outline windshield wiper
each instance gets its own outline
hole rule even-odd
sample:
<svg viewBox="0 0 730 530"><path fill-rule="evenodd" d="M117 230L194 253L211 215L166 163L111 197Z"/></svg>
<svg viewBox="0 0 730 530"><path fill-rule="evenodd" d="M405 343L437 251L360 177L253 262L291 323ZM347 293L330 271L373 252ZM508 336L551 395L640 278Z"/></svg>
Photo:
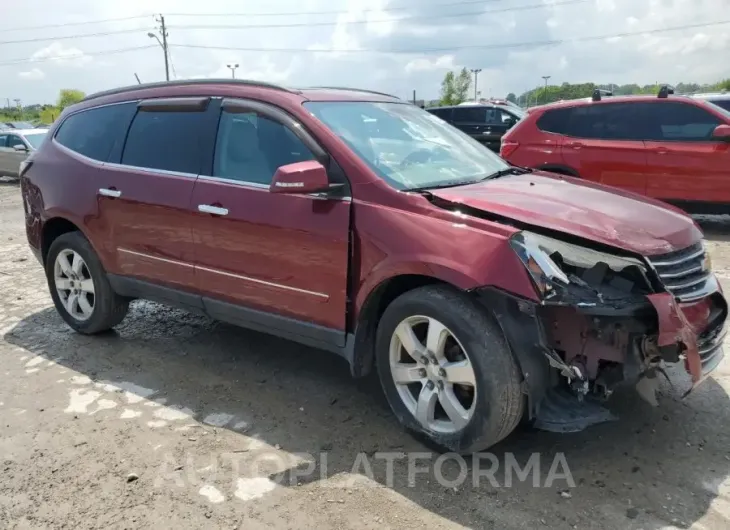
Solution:
<svg viewBox="0 0 730 530"><path fill-rule="evenodd" d="M480 180L476 180L470 179L471 180L459 181L454 181L445 183L437 184L421 187L411 188L407 188L402 191L409 192L418 192L459 186L473 184Z"/></svg>
<svg viewBox="0 0 730 530"><path fill-rule="evenodd" d="M516 166L512 166L505 169L497 171L484 177L479 180L488 180L498 178L509 175L520 175L533 172L534 170L527 168Z"/></svg>

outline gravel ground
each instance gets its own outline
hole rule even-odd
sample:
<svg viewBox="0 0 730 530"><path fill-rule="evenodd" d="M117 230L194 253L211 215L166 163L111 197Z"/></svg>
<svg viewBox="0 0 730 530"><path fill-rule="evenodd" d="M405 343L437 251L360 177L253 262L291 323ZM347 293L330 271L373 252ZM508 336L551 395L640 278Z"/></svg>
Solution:
<svg viewBox="0 0 730 530"><path fill-rule="evenodd" d="M442 459L399 429L375 383L351 381L346 364L329 354L150 303L136 302L117 332L88 338L71 332L53 310L42 270L27 248L18 184L0 182L0 467L0 528L354 528L478 528L482 529L585 528L657 529L672 528L725 529L730 527L730 409L730 360L683 401L687 378L673 371L674 386L665 385L658 409L643 403L631 390L615 395L610 406L621 420L572 435L558 435L521 429L497 446L476 468L470 459L465 481L457 458ZM709 217L701 221L710 238L714 265L726 284L730 279L730 221ZM528 463L536 464L525 480L508 471L510 461L526 471ZM491 466L498 470L488 479L474 471Z"/></svg>

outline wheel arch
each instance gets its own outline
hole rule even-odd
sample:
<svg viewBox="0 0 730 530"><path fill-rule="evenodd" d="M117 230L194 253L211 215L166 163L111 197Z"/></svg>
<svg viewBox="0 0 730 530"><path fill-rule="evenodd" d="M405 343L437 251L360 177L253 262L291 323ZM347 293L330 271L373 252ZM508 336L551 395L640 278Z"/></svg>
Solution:
<svg viewBox="0 0 730 530"><path fill-rule="evenodd" d="M390 303L401 295L414 289L430 285L447 285L459 290L455 285L437 277L421 274L397 274L383 280L368 292L360 306L355 327L350 358L352 376L356 378L366 377L372 370L374 363L375 339L378 324L383 313Z"/></svg>
<svg viewBox="0 0 730 530"><path fill-rule="evenodd" d="M101 257L91 240L80 225L66 217L58 215L49 218L43 224L41 231L41 256L45 267L47 255L52 243L59 237L64 234L72 232L80 232L87 240L93 249L101 259Z"/></svg>

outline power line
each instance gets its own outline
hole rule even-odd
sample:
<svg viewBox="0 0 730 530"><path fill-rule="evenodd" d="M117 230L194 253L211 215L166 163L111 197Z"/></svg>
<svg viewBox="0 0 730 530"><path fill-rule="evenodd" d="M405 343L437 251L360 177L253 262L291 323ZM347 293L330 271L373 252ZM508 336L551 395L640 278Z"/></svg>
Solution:
<svg viewBox="0 0 730 530"><path fill-rule="evenodd" d="M109 22L116 22L140 19L150 17L153 15L149 14L150 15L141 15L117 18L102 19L100 20L72 22L43 25L0 29L0 33L5 33L13 31L21 31L40 29L44 29L65 27L78 26L92 24L99 24Z"/></svg>
<svg viewBox="0 0 730 530"><path fill-rule="evenodd" d="M514 43L475 45L458 46L441 48L376 50L370 49L324 49L302 48L256 48L177 44L171 43L170 47L183 48L219 50L231 51L301 53L374 53L397 54L422 54L477 49L504 49L524 47L534 47L549 46L567 43L595 41L605 39L646 35L690 29L724 25L730 24L730 20L719 21L633 32L628 32L586 37Z"/></svg>
<svg viewBox="0 0 730 530"><path fill-rule="evenodd" d="M152 48L156 48L156 45L149 45L145 46L142 46L95 52L84 53L80 56L56 57L45 57L36 59L32 58L20 59L3 62L0 63L1 66L30 63L37 63L51 61L56 61L69 60L69 61L87 56L102 56L129 52L148 49Z"/></svg>
<svg viewBox="0 0 730 530"><path fill-rule="evenodd" d="M41 42L48 41L65 40L78 38L97 37L122 34L139 33L145 31L145 28L137 28L135 29L119 30L103 32L83 34L60 36L35 38L11 41L1 41L0 45L26 43Z"/></svg>
<svg viewBox="0 0 730 530"><path fill-rule="evenodd" d="M539 3L485 11L483 10L433 15L422 15L404 16L396 19L358 20L348 22L348 24L367 24L397 22L416 20L425 20L479 16L497 13L523 11L543 8L547 7L588 3L592 0L560 0L549 4ZM267 29L278 28L309 27L336 26L339 22L322 22L279 24L210 25L195 25L175 26L175 30L225 29L244 29L263 28ZM138 28L103 32L50 37L46 37L9 41L1 41L0 45L49 41L106 36L131 33L142 31ZM481 4L485 0L480 0ZM488 0L493 2L498 0Z"/></svg>
<svg viewBox="0 0 730 530"><path fill-rule="evenodd" d="M167 16L177 16L181 17L185 16L196 17L233 17L241 16L252 17L256 16L265 17L290 16L329 15L338 15L351 13L348 11L337 10L339 11L318 11L296 12L242 13L171 13ZM436 4L429 7L437 8L490 3L502 2L504 0L461 0L461 1ZM405 6L389 7L378 9L365 9L358 12L360 13L402 11L421 7L418 3Z"/></svg>
<svg viewBox="0 0 730 530"><path fill-rule="evenodd" d="M591 0L560 0L550 4L540 3L514 7L483 11L484 10L434 15L421 15L405 16L393 19L370 19L350 21L346 25L383 23L451 18L468 17L487 15L495 13L500 13L533 10L548 7L577 4L585 4ZM228 25L174 26L175 30L200 29L246 29L265 28L269 29L276 28L311 27L335 26L340 23L329 21L327 22L291 23L285 24L258 24Z"/></svg>

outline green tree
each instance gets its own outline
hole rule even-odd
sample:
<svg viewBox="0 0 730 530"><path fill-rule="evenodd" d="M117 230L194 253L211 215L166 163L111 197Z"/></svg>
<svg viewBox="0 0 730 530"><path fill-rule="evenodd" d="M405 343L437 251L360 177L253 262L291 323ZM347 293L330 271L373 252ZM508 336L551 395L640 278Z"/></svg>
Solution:
<svg viewBox="0 0 730 530"><path fill-rule="evenodd" d="M471 76L469 71L464 67L457 75L452 71L446 73L441 86L440 105L457 105L467 100L469 96L469 90L471 86Z"/></svg>
<svg viewBox="0 0 730 530"><path fill-rule="evenodd" d="M506 96L506 100L513 103L517 103L517 98L515 94L514 93L510 93Z"/></svg>
<svg viewBox="0 0 730 530"><path fill-rule="evenodd" d="M61 89L59 95L57 105L60 110L79 102L85 97L85 93L79 90L75 89Z"/></svg>
<svg viewBox="0 0 730 530"><path fill-rule="evenodd" d="M51 106L45 106L40 112L40 119L43 124L52 124L59 115L61 111L57 107Z"/></svg>

